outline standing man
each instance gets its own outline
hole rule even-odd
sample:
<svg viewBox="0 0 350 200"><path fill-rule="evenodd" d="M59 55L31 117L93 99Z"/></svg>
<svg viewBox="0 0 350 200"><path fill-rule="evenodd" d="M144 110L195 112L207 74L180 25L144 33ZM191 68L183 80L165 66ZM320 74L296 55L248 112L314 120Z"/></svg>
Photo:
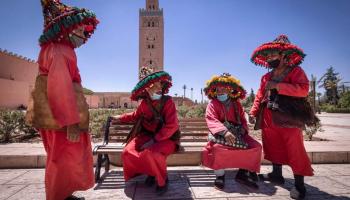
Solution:
<svg viewBox="0 0 350 200"><path fill-rule="evenodd" d="M80 73L77 64L77 59L74 49L84 44L93 33L98 22L95 16L91 11L65 5L58 0L41 0L44 18L44 30L39 40L41 48L40 54L38 59L39 69L39 74L36 79L35 88L32 94L33 98L28 109L27 118L28 122L38 129L42 138L47 155L45 178L46 200L80 199L72 195L75 191L88 189L94 186L93 163L90 136L88 132L89 124L89 114L88 107L82 90Z"/></svg>
<svg viewBox="0 0 350 200"><path fill-rule="evenodd" d="M250 123L255 123L256 116L258 117L256 125L260 126L262 130L262 135L263 147L265 158L273 163L273 172L266 174L260 174L259 178L279 184L284 184L285 181L282 175L282 165L285 164L291 166L295 179L295 187L291 190L290 195L293 199L301 199L305 197L306 191L304 184L304 176L312 176L313 172L310 161L307 155L303 142L303 136L301 128L295 127L291 124L281 124L275 123L273 111L279 110L278 100L276 102L276 96L279 95L302 98L308 96L309 82L303 69L299 66L302 62L305 56L302 50L291 43L286 35L281 35L272 42L266 43L257 48L253 54L251 60L254 64L266 67L273 70L262 77L260 87L258 91L251 110L249 114L249 119Z"/></svg>

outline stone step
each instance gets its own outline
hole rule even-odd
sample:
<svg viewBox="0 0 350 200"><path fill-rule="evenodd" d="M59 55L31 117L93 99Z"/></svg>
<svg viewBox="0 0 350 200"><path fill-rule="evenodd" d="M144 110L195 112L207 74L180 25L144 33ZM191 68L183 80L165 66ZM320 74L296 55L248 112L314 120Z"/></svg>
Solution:
<svg viewBox="0 0 350 200"><path fill-rule="evenodd" d="M0 145L0 168L40 168L45 167L46 155L42 143L33 144L29 143L15 143L11 144L4 144ZM350 163L350 144L346 141L305 141L304 144L311 162L315 164ZM167 160L169 166L181 165L185 166L198 165L201 160L201 149L205 146L206 142L186 142L185 153L178 153L169 156ZM122 147L122 143L111 144L109 152L112 163L116 165L121 165L120 155ZM121 149L116 152L111 152L115 145ZM264 159L261 163L265 164L270 163ZM94 156L94 160L96 160L96 156ZM92 146L98 145L97 143Z"/></svg>

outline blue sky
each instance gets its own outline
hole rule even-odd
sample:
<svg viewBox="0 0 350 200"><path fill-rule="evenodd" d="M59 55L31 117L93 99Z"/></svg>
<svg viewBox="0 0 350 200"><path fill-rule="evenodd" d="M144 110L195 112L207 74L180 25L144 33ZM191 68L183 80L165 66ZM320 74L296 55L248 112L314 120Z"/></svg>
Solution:
<svg viewBox="0 0 350 200"><path fill-rule="evenodd" d="M169 94L183 94L182 85L186 84L188 88L194 88L194 98L200 100L200 88L204 87L205 83L212 75L228 72L239 78L249 93L251 87L256 91L259 85L260 77L268 70L254 65L250 62L250 57L253 51L258 45L273 40L278 34L287 34L292 42L302 48L307 55L302 66L308 75L314 74L318 79L331 64L345 81L350 81L350 66L348 58L350 51L350 0L266 0L262 1L254 0L160 0L160 7L164 9L165 31L165 68L173 77L174 85ZM138 12L139 8L145 7L145 0L61 0L66 4L81 7L86 7L95 12L100 22L98 29L88 43L77 50L78 62L84 86L95 91L130 91L137 82L138 56L138 27L139 19ZM38 38L42 32L43 19L39 0L0 0L0 16L2 20L0 32L0 48L8 50L33 59L37 59L39 50ZM188 89L186 95L191 94Z"/></svg>

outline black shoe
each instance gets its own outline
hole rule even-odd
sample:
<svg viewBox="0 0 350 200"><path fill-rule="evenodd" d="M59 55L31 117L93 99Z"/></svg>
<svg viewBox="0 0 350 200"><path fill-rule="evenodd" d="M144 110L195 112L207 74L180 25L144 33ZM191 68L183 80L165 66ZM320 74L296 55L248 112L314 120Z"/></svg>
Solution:
<svg viewBox="0 0 350 200"><path fill-rule="evenodd" d="M296 187L292 188L292 190L290 192L290 196L293 200L294 199L300 200L305 198L306 194L306 190L305 186L301 187Z"/></svg>
<svg viewBox="0 0 350 200"><path fill-rule="evenodd" d="M165 182L165 185L163 186L158 186L157 184L156 190L156 194L160 196L161 195L162 195L167 192L168 188L168 177Z"/></svg>
<svg viewBox="0 0 350 200"><path fill-rule="evenodd" d="M245 185L253 189L258 189L259 187L249 175L248 177L248 172L245 170L239 169L239 170L236 175L235 180L240 183Z"/></svg>
<svg viewBox="0 0 350 200"><path fill-rule="evenodd" d="M258 176L256 172L249 172L249 177L255 182L257 182L259 180Z"/></svg>
<svg viewBox="0 0 350 200"><path fill-rule="evenodd" d="M83 197L77 197L73 195L70 196L64 199L67 200L85 200L85 198Z"/></svg>
<svg viewBox="0 0 350 200"><path fill-rule="evenodd" d="M285 180L283 176L276 175L272 173L267 173L269 174L259 174L258 176L261 181L268 181L275 184L282 185L285 183Z"/></svg>
<svg viewBox="0 0 350 200"><path fill-rule="evenodd" d="M214 182L214 187L219 190L223 190L223 189L225 185L225 175L221 176L217 176Z"/></svg>
<svg viewBox="0 0 350 200"><path fill-rule="evenodd" d="M145 181L145 185L148 187L150 187L154 185L155 183L155 177L153 176L147 176L146 180Z"/></svg>

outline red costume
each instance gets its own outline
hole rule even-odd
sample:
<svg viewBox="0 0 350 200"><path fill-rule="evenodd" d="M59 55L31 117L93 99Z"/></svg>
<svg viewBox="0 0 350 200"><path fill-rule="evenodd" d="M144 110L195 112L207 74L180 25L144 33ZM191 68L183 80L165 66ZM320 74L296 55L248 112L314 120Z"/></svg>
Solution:
<svg viewBox="0 0 350 200"><path fill-rule="evenodd" d="M59 200L64 199L69 196L75 191L80 190L86 190L94 186L93 162L90 136L87 131L80 133L80 141L76 143L67 141L67 132L54 130L40 129L40 132L47 155L45 179L46 196L48 200L55 199ZM52 43L42 48L38 61L39 65L39 74L48 76L47 88L48 100L52 113L58 124L62 127L69 125L79 123L79 113L77 109L76 99L72 82L80 83L81 81L79 72L77 66L76 56L73 48L65 44L56 44Z"/></svg>
<svg viewBox="0 0 350 200"><path fill-rule="evenodd" d="M156 72L151 74L148 74L146 67L142 69L140 77L143 76L132 92L131 99L136 100L143 99L135 112L124 114L119 118L122 123L133 122L137 121L141 117L143 118L142 123L142 128L141 132L136 134L136 137L131 140L124 148L122 155L124 174L125 182L138 175L143 174L154 177L157 182L158 186L163 186L166 184L167 174L166 168L167 168L166 160L168 156L176 151L179 138L175 139L171 138L179 130L179 124L175 105L172 99L168 97L161 109L160 114L163 119L164 123L158 131L159 121L154 120L154 114L150 106L152 105L155 108L160 105L163 99L157 100L149 100L151 105L148 104L146 98L150 98L146 93L145 88L158 81L162 83L164 91L166 93L171 85L171 79L170 75L163 71ZM152 139L156 142L148 148L142 149L140 148Z"/></svg>
<svg viewBox="0 0 350 200"><path fill-rule="evenodd" d="M126 181L134 177L139 174L146 174L150 176L155 176L159 186L163 186L167 177L166 168L166 158L176 150L176 142L169 139L179 128L176 109L174 102L170 99L165 104L162 114L166 123L159 131L160 132L154 134L155 144L150 147L140 152L140 147L151 139L153 137L142 133L131 141L124 149L122 156L124 172L124 177ZM143 99L137 110L132 113L125 114L120 117L121 122L127 122L136 121L142 114L145 119L142 124L143 128L150 132L154 132L158 124L151 120L153 115L152 112ZM151 101L154 106L159 103L160 100Z"/></svg>
<svg viewBox="0 0 350 200"><path fill-rule="evenodd" d="M88 130L88 107L82 92L81 79L77 65L77 60L74 48L86 42L95 29L98 22L92 12L85 9L74 8L67 6L56 0L41 0L45 22L45 28L39 40L41 48L40 54L38 59L39 69L39 74L36 80L35 88L32 94L33 100L28 109L27 116L28 122L32 124L35 128L39 129L47 155L45 178L46 199L51 200L62 200L71 196L75 191L88 189L94 186L93 159L90 137ZM80 138L78 142L70 142L67 138L67 128L74 126L78 127ZM76 29L80 29L83 27L85 37L72 36Z"/></svg>
<svg viewBox="0 0 350 200"><path fill-rule="evenodd" d="M294 174L306 176L312 176L313 172L310 161L304 147L302 130L298 128L287 128L279 127L273 124L271 112L268 108L264 108L261 127L262 129L262 137L265 159L277 164L286 164L291 166ZM305 73L300 67L294 67L292 71L285 77L283 81L277 84L278 93L283 95L299 97L306 97L308 94L309 86L309 82ZM256 117L260 103L267 101L267 95L263 96L267 82L271 80L271 73L267 73L262 77L260 87L256 95L253 106L249 114Z"/></svg>
<svg viewBox="0 0 350 200"><path fill-rule="evenodd" d="M260 172L261 154L262 148L259 142L258 142L248 135L248 131L247 122L245 116L244 111L239 101L232 101L231 105L227 113L227 120L233 123L237 123L237 118L235 114L233 103L236 103L240 117L242 125L246 132L244 136L244 140L248 143L248 149L240 149L226 146L218 144L212 142L208 142L202 153L202 159L203 165L213 169L238 168L245 169L254 172ZM208 105L206 111L206 119L207 125L211 133L217 134L228 129L223 125L225 118L224 109L224 105L216 99L212 99Z"/></svg>

